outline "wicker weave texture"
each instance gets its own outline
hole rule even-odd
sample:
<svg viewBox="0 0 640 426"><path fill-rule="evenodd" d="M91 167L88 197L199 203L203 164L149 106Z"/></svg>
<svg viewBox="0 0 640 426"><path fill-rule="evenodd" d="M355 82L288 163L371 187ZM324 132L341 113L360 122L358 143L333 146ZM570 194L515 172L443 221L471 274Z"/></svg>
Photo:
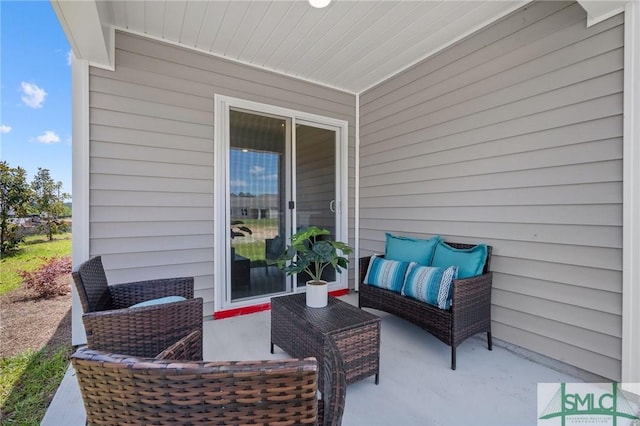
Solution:
<svg viewBox="0 0 640 426"><path fill-rule="evenodd" d="M271 302L271 345L277 345L291 356L298 357L313 356L318 358L321 374L324 363L324 355L329 342L334 341L340 354L346 375L347 384L375 375L377 384L379 375L380 325L380 318L331 296L326 308L310 308L305 305L305 294L297 294L273 298ZM324 385L320 374L321 390Z"/></svg>
<svg viewBox="0 0 640 426"><path fill-rule="evenodd" d="M105 425L145 424L172 425L176 424L191 425L223 425L266 424L279 425L317 424L317 362L314 358L264 361L194 362L184 362L172 360L156 360L107 353L84 348L77 351L71 358L75 369L86 411L88 424Z"/></svg>
<svg viewBox="0 0 640 426"><path fill-rule="evenodd" d="M155 359L193 361L199 361L201 360L200 356L202 352L203 340L202 332L199 330L195 330L189 334L163 351L156 355Z"/></svg>
<svg viewBox="0 0 640 426"><path fill-rule="evenodd" d="M342 422L342 418L346 400L346 385L347 387L346 375L341 355L334 341L330 340L325 347L325 352L323 355L322 376L319 376L319 384L321 381L324 385L322 389L322 398L318 403L318 424L325 426L340 426Z"/></svg>
<svg viewBox="0 0 640 426"><path fill-rule="evenodd" d="M360 258L360 273L359 304L361 308L372 308L387 312L409 321L434 335L440 340L451 347L451 368L455 370L456 366L456 348L466 339L478 333L487 332L488 349L492 350L491 331L491 305L492 273L489 269L492 251L492 247L488 246L488 255L483 274L475 277L454 280L453 284L451 309L443 310L423 302L409 298L398 293L365 284L364 281L371 257ZM468 244L446 242L451 246L457 248L470 248L475 246Z"/></svg>
<svg viewBox="0 0 640 426"><path fill-rule="evenodd" d="M187 277L163 279L108 285L100 255L85 262L72 272L75 284L83 306L83 322L87 336L87 343L89 348L144 357L153 357L194 330L203 330L203 299L194 297L193 278ZM188 300L130 309L131 304L166 296L182 296ZM202 360L202 348L198 359Z"/></svg>

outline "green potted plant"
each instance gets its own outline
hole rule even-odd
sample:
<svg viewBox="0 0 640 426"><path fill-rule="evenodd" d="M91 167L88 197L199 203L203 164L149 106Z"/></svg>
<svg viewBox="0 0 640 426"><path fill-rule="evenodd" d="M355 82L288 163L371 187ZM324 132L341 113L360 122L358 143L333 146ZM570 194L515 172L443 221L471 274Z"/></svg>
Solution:
<svg viewBox="0 0 640 426"><path fill-rule="evenodd" d="M307 283L307 305L311 307L324 307L327 303L327 282L322 279L323 271L327 268L332 268L339 273L348 266L348 260L345 256L351 253L352 249L344 243L323 237L330 234L330 230L309 226L292 235L290 239L291 243L278 258L275 262L278 268L282 270L288 275L292 275L304 272L308 274L310 279Z"/></svg>

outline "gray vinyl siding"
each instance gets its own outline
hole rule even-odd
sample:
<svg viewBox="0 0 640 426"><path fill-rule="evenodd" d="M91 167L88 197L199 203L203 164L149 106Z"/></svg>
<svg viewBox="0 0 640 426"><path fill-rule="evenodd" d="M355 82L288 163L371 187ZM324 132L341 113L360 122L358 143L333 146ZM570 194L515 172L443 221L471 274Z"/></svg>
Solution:
<svg viewBox="0 0 640 426"><path fill-rule="evenodd" d="M355 95L342 92L235 63L139 36L117 31L115 72L91 67L90 75L90 256L102 255L109 280L113 283L172 276L195 276L196 296L204 298L206 316L213 313L215 279L214 274L214 162L213 153L214 93L349 121L349 174L354 174L354 149ZM349 234L353 245L354 211L350 209ZM353 179L349 178L350 207L354 204Z"/></svg>
<svg viewBox="0 0 640 426"><path fill-rule="evenodd" d="M360 229L362 255L384 251L384 232L427 237L441 234L446 240L474 243L484 242L493 246L493 336L618 381L621 375L622 201L623 15L618 15L587 29L585 11L575 2L535 2L360 95Z"/></svg>

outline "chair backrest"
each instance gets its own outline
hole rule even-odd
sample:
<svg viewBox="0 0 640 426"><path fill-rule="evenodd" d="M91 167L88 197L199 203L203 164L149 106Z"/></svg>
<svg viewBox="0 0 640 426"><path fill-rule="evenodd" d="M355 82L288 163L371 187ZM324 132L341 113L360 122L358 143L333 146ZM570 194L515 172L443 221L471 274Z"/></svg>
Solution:
<svg viewBox="0 0 640 426"><path fill-rule="evenodd" d="M106 276L100 256L96 256L84 262L72 271L72 275L85 313L101 311L106 310L111 308L113 304L107 281Z"/></svg>
<svg viewBox="0 0 640 426"><path fill-rule="evenodd" d="M345 372L342 357L337 346L331 337L325 349L323 370L324 380L324 389L320 389L323 393L319 406L318 426L341 426L346 399L346 389L347 385Z"/></svg>
<svg viewBox="0 0 640 426"><path fill-rule="evenodd" d="M195 330L178 341L155 356L155 359L193 361L202 361L202 349L203 343L201 330Z"/></svg>
<svg viewBox="0 0 640 426"><path fill-rule="evenodd" d="M283 252L286 244L284 239L278 235L271 239L265 239L265 254L266 260L276 260Z"/></svg>
<svg viewBox="0 0 640 426"><path fill-rule="evenodd" d="M72 355L71 360L76 372L89 424L229 424L265 424L282 422L282 424L316 424L318 374L316 358L258 361L201 362L186 362L131 357L82 348Z"/></svg>

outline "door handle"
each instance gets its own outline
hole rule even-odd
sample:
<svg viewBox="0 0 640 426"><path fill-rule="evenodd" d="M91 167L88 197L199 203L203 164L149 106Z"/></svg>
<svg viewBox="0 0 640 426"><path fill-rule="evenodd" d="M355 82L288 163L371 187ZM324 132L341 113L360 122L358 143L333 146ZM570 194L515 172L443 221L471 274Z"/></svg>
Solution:
<svg viewBox="0 0 640 426"><path fill-rule="evenodd" d="M335 213L336 211L336 202L335 200L331 200L330 203L329 208L332 213Z"/></svg>

